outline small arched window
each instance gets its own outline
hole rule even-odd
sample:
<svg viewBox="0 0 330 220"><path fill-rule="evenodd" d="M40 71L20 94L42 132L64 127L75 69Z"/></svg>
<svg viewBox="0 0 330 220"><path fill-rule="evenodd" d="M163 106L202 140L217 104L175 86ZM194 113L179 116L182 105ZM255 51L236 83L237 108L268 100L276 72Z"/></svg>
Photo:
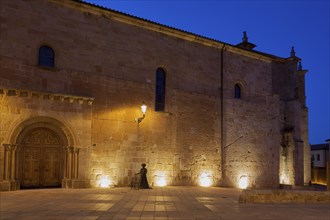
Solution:
<svg viewBox="0 0 330 220"><path fill-rule="evenodd" d="M234 98L240 99L241 97L241 86L239 84L235 84L234 89Z"/></svg>
<svg viewBox="0 0 330 220"><path fill-rule="evenodd" d="M158 68L156 71L156 88L155 105L155 111L164 111L165 109L165 88L166 76L165 72L162 68Z"/></svg>
<svg viewBox="0 0 330 220"><path fill-rule="evenodd" d="M55 55L54 51L51 47L45 46L41 46L39 49L39 56L38 65L42 67L54 67L55 59Z"/></svg>

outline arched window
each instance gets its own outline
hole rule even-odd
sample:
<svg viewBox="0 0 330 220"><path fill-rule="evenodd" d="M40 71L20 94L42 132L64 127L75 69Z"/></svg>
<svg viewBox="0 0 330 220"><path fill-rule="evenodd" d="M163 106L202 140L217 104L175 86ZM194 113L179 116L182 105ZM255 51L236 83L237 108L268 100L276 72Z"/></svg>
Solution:
<svg viewBox="0 0 330 220"><path fill-rule="evenodd" d="M45 46L41 46L39 49L39 58L38 65L44 67L54 67L55 55L54 51L51 47Z"/></svg>
<svg viewBox="0 0 330 220"><path fill-rule="evenodd" d="M165 72L162 68L158 68L156 71L156 88L155 105L155 111L164 111L165 109L165 88L166 76Z"/></svg>
<svg viewBox="0 0 330 220"><path fill-rule="evenodd" d="M239 84L235 84L234 89L234 98L240 99L241 97L241 86Z"/></svg>

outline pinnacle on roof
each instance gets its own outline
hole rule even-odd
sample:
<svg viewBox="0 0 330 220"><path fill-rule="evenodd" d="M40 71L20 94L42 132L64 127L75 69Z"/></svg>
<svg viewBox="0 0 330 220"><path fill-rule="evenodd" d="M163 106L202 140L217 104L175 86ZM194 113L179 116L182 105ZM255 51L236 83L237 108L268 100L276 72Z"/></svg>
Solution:
<svg viewBox="0 0 330 220"><path fill-rule="evenodd" d="M246 42L247 43L248 42L248 38L245 30L243 33L243 35L242 42Z"/></svg>
<svg viewBox="0 0 330 220"><path fill-rule="evenodd" d="M290 57L294 58L295 56L296 58L294 47L292 46L290 54Z"/></svg>
<svg viewBox="0 0 330 220"><path fill-rule="evenodd" d="M255 47L256 47L256 45L252 43L248 42L248 39L246 31L243 31L243 35L242 42L236 45L237 46L244 49L251 50Z"/></svg>

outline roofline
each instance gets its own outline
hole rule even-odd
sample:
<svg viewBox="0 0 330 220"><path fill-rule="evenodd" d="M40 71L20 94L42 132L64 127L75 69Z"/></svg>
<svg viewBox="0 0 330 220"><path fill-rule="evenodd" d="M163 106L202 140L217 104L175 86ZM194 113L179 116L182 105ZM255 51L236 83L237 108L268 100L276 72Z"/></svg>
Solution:
<svg viewBox="0 0 330 220"><path fill-rule="evenodd" d="M57 4L61 4L69 6L77 5L80 9L92 14L100 16L113 20L140 27L157 32L189 41L220 49L221 48L228 51L250 57L270 62L274 61L277 62L286 62L292 60L292 58L284 58L254 50L249 50L238 47L234 45L200 35L165 25L152 21L135 16L91 3L86 2L82 0L72 0L66 1L48 0ZM301 60L298 57L297 60Z"/></svg>
<svg viewBox="0 0 330 220"><path fill-rule="evenodd" d="M329 145L326 143L322 144L316 144L310 145L312 151L315 150L329 150Z"/></svg>

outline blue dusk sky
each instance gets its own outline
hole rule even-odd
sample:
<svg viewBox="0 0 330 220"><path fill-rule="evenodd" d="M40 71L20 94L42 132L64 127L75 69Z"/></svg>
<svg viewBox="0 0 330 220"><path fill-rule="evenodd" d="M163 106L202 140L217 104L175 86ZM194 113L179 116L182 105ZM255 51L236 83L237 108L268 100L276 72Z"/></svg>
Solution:
<svg viewBox="0 0 330 220"><path fill-rule="evenodd" d="M312 144L325 143L325 140L330 138L330 120L329 116L330 90L329 52L330 6L329 0L308 0L301 1L297 0L257 1L248 0L244 1L206 0L151 0L147 1L139 0L84 0L87 2L95 4L159 23L165 25L235 45L242 41L242 31L247 31L249 41L257 45L256 50L286 58L290 56L291 47L294 46L297 56L302 59L302 68L308 70L306 77L306 86L307 106L309 110L309 142Z"/></svg>

